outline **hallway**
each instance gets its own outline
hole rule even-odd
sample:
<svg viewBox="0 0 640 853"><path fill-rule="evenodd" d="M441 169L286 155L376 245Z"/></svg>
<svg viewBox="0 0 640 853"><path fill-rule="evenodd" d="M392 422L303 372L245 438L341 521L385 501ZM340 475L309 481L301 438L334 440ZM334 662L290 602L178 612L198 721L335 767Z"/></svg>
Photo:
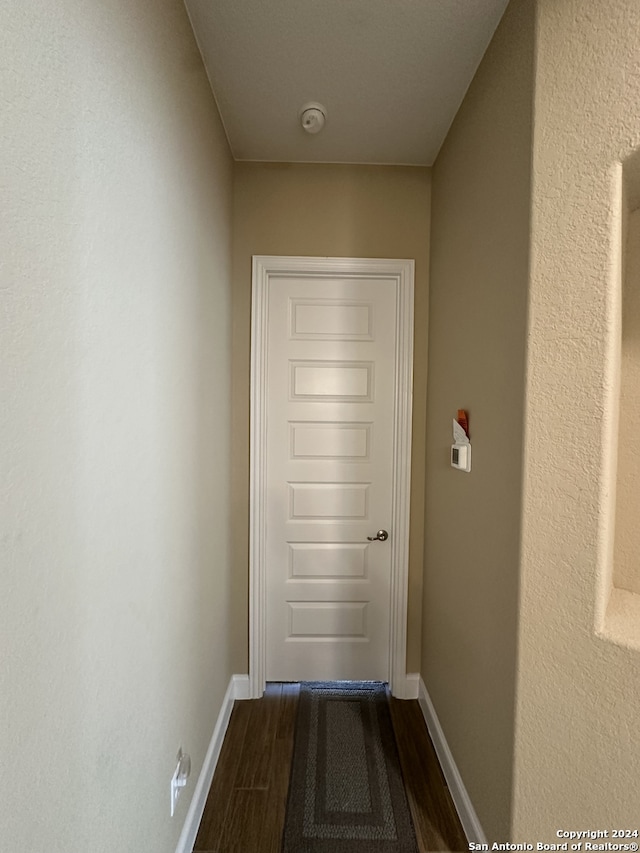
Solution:
<svg viewBox="0 0 640 853"><path fill-rule="evenodd" d="M288 615L296 632L325 592L320 553L347 544L349 585L366 588L368 551L390 549L405 533L374 500L366 465L380 444L378 425L355 409L348 430L315 400L280 424L291 458L274 492L261 502L252 493L252 389L253 259L258 256L415 262L411 437L385 474L400 483L398 462L410 460L410 496L406 616L396 619L400 685L383 673L403 702L391 703L414 820L425 850L460 849L459 835L446 829L452 808L421 722L423 712L468 841L477 844L558 844L558 829L638 829L640 746L640 330L640 2L636 0L399 0L273 0L95 0L9 0L1 5L0 240L0 741L4 767L0 842L5 853L192 853L233 706L239 700L196 850L280 850L297 701L294 688L276 683L260 701L267 673L258 673L252 520L276 507L296 532L306 527L311 483L325 502L314 541L287 537L286 565L306 589ZM373 359L347 350L399 322L399 312L367 307L362 297L348 296L362 324L348 343L341 325L320 332L346 346L320 372L359 378L359 397L382 408ZM334 466L317 463L317 448L341 431L352 484L353 518L363 527L346 543L333 536ZM452 77L430 63L459 59L475 23L487 38L467 71L432 150L409 127L435 127L427 93L442 100ZM343 635L360 647L381 612L355 596L343 612ZM467 411L474 469L451 467L452 417ZM309 368L290 355L281 398L307 397ZM298 111L313 99L328 110L322 134L306 134ZM256 151L235 140L241 107L234 86L243 85L248 106L245 135ZM310 303L330 317L329 297L308 294L300 314L302 335ZM214 73L223 54L233 62L226 87ZM205 64L199 32L222 45ZM444 33L412 15L440 14ZM381 528L389 533L389 545L364 543ZM390 144L389 134L414 147L415 157ZM310 672L268 672L282 682ZM195 7L216 21L190 19ZM489 27L484 4L498 10ZM283 85L269 84L278 67Z"/></svg>
<svg viewBox="0 0 640 853"><path fill-rule="evenodd" d="M292 683L269 683L263 697L255 700L236 701L229 724L194 848L194 853L233 853L243 851L254 853L279 853L281 847L294 742L300 685ZM417 700L388 699L406 792L420 852L467 850L467 843L445 782Z"/></svg>

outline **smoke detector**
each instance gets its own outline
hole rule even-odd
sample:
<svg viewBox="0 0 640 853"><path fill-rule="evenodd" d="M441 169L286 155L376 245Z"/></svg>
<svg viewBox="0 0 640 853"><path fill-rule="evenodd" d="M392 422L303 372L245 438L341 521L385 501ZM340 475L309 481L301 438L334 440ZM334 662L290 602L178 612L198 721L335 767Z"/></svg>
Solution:
<svg viewBox="0 0 640 853"><path fill-rule="evenodd" d="M308 134L315 134L321 131L325 124L326 120L326 110L324 106L316 102L312 102L304 105L300 111L299 116L302 127Z"/></svg>

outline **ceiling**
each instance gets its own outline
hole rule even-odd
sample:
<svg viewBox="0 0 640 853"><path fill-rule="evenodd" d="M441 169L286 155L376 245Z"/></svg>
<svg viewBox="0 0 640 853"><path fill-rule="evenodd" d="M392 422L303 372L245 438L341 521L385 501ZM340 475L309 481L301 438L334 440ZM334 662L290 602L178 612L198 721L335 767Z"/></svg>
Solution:
<svg viewBox="0 0 640 853"><path fill-rule="evenodd" d="M234 156L238 160L432 165L436 155L507 4L507 0L185 0ZM299 109L309 101L319 101L327 110L326 127L317 135L306 134L299 123Z"/></svg>

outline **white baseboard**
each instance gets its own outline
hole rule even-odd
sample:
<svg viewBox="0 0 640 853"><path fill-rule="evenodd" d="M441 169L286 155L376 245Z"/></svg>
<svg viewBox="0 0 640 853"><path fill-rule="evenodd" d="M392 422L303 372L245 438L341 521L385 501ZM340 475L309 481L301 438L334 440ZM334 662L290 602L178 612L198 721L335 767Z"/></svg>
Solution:
<svg viewBox="0 0 640 853"><path fill-rule="evenodd" d="M250 698L250 681L248 673L242 675L234 674L231 679L234 685L234 699L239 700L245 700Z"/></svg>
<svg viewBox="0 0 640 853"><path fill-rule="evenodd" d="M469 842L482 843L487 843L485 835L445 737L444 733L432 702L422 678L419 678L419 691L418 700L448 786L465 833Z"/></svg>
<svg viewBox="0 0 640 853"><path fill-rule="evenodd" d="M213 733L191 801L178 842L176 853L192 853L199 826L204 810L207 798L235 700L248 698L249 692L249 675L232 675L223 700Z"/></svg>
<svg viewBox="0 0 640 853"><path fill-rule="evenodd" d="M403 679L395 679L392 684L392 694L394 698L406 700L409 699L418 699L419 693L419 687L420 673L407 673Z"/></svg>
<svg viewBox="0 0 640 853"><path fill-rule="evenodd" d="M419 695L420 673L406 673L405 690L405 699L418 699Z"/></svg>

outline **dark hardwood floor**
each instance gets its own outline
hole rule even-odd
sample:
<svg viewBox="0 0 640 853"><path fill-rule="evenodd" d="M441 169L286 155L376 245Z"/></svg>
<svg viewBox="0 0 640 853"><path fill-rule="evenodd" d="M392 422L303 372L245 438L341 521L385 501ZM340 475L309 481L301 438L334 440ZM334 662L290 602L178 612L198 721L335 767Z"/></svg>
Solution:
<svg viewBox="0 0 640 853"><path fill-rule="evenodd" d="M262 699L235 702L194 848L194 853L280 853L292 754L299 685L270 683ZM408 800L421 853L468 850L468 845L447 787L417 701L403 701L390 698L390 708Z"/></svg>
<svg viewBox="0 0 640 853"><path fill-rule="evenodd" d="M468 851L468 843L456 811L420 708L418 700L401 700L390 698L391 716L408 800L420 853L433 853L437 851Z"/></svg>

